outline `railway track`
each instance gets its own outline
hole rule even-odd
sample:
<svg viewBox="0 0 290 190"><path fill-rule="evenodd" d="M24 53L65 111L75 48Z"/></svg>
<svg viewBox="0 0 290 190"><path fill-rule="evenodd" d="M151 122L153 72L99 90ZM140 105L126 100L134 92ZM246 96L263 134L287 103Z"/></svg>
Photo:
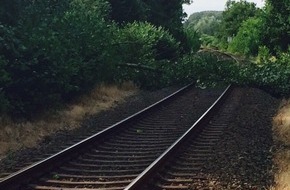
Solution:
<svg viewBox="0 0 290 190"><path fill-rule="evenodd" d="M133 184L143 176L144 171L148 170L164 153L168 151L180 136L192 134L187 131L197 119L203 114L204 118L215 109L224 98L220 96L220 91L207 92L209 91L197 92L195 88L187 87L177 93L114 125L42 161L17 172L5 178L0 183L0 189L24 189L22 190L30 189L65 190L76 189L80 190L89 189L100 189L113 190L131 188L129 184ZM203 113L211 106L211 111L207 110L207 114ZM198 97L197 93L205 93ZM137 182L139 185L145 182ZM215 100L220 97L220 101ZM211 130L211 134L216 130ZM214 106L210 105L215 102ZM228 94L224 91L224 95ZM197 128L194 129L197 133Z"/></svg>
<svg viewBox="0 0 290 190"><path fill-rule="evenodd" d="M214 146L221 139L225 129L228 125L232 115L239 102L240 96L241 98L240 92L233 92L222 107L213 115L204 115L173 145L161 156L159 157L157 161L150 166L129 185L124 190L180 190L184 189L188 190L195 189L201 190L210 189L217 189L216 183L207 172L205 168L209 165L208 160L215 154Z"/></svg>

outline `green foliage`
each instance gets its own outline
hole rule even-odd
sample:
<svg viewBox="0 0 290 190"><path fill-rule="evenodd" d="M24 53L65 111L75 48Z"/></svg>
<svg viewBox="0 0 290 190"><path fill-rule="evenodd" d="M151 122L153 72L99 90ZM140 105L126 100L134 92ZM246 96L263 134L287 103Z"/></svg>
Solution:
<svg viewBox="0 0 290 190"><path fill-rule="evenodd" d="M66 36L61 43L66 45L68 47L67 56L64 61L65 62L72 59L71 63L73 70L68 73L74 72L74 78L78 78L78 80L73 79L71 82L73 86L78 86L78 88L86 90L99 81L107 80L112 75L106 76L106 74L111 67L109 58L110 48L108 45L112 43L112 39L114 26L107 19L109 7L105 1L101 0L96 1L92 0L85 1L81 0L74 0L69 11L66 12L60 24L65 28L62 35ZM64 49L59 52L65 51ZM76 57L72 57L73 54ZM98 72L102 70L104 72Z"/></svg>
<svg viewBox="0 0 290 190"><path fill-rule="evenodd" d="M119 35L116 43L118 44L117 53L119 56L118 60L119 60L121 64L132 64L138 65L137 68L132 68L128 70L124 69L118 71L119 75L117 75L117 79L121 75L123 79L129 79L133 80L138 84L144 87L151 87L156 86L161 83L165 83L162 79L158 79L161 75L162 70L165 62L165 66L169 62L177 59L180 55L179 48L179 44L168 31L165 30L161 27L157 27L147 22L135 22L125 26L117 35ZM150 68L152 69L145 69Z"/></svg>
<svg viewBox="0 0 290 190"><path fill-rule="evenodd" d="M176 37L178 36L176 36L181 30L182 32L182 23L181 21L183 20L184 16L182 8L182 4L188 2L188 1L173 0L169 1L163 0L155 1L157 0L148 0L146 1L145 1L149 8L148 21L156 25L161 26L168 30Z"/></svg>
<svg viewBox="0 0 290 190"><path fill-rule="evenodd" d="M191 57L194 54L189 55L188 53L188 55L184 55L179 61L168 65L168 63L163 69L164 73L163 78L164 81L166 81L166 85L179 84L188 84L196 81L196 73L194 69L194 67L192 67L193 63Z"/></svg>
<svg viewBox="0 0 290 190"><path fill-rule="evenodd" d="M15 61L15 59L18 59L21 55L21 51L25 49L26 48L22 45L20 40L16 38L15 31L12 27L3 25L0 22L0 52L1 52L0 56L3 56L3 60L4 59L8 61Z"/></svg>
<svg viewBox="0 0 290 190"><path fill-rule="evenodd" d="M223 61L212 55L208 54L204 54L197 56L193 56L189 57L190 61L188 62L192 63L191 68L194 72L198 83L203 84L213 84L219 82L250 86L260 88L276 96L290 96L290 67L289 63L290 57L290 49L286 52L281 52L275 57L271 55L269 50L265 47L261 47L259 51L259 60L257 63L249 62L242 64L237 63L233 61Z"/></svg>
<svg viewBox="0 0 290 190"><path fill-rule="evenodd" d="M9 74L6 70L7 65L7 61L5 60L1 57L0 58L0 85L2 88L6 86L8 82L9 83L10 82L10 78Z"/></svg>
<svg viewBox="0 0 290 190"><path fill-rule="evenodd" d="M202 35L201 36L201 41L203 46L212 47L212 48L216 48L220 46L220 42L218 38L216 36L212 36L204 34Z"/></svg>
<svg viewBox="0 0 290 190"><path fill-rule="evenodd" d="M253 17L243 22L237 34L233 39L233 41L229 43L229 45L228 49L230 52L243 54L248 56L251 55L257 55L258 53L259 46L263 43L261 42L262 34L262 30L264 22L261 18L257 18Z"/></svg>
<svg viewBox="0 0 290 190"><path fill-rule="evenodd" d="M191 52L197 52L200 48L201 45L200 34L196 31L188 29L185 29L185 32L189 46L190 46Z"/></svg>
<svg viewBox="0 0 290 190"><path fill-rule="evenodd" d="M0 57L0 113L4 113L8 110L10 105L8 100L5 94L5 89L10 82L10 80L11 80L8 72L6 71L7 61Z"/></svg>
<svg viewBox="0 0 290 190"><path fill-rule="evenodd" d="M196 48L193 49L199 48L201 44L204 46L218 47L219 45L219 41L217 37L217 33L218 33L222 16L222 12L220 11L204 11L197 13L193 13L189 18L184 24L184 26L187 36L189 36L188 41L196 47ZM199 39L195 38L198 36Z"/></svg>
<svg viewBox="0 0 290 190"><path fill-rule="evenodd" d="M189 0L169 0L171 1L163 0L157 0L159 1L153 0L108 0L112 8L112 12L110 14L111 18L120 24L137 22L140 21L144 22L146 21L156 26L161 26L167 30L180 42L183 49L185 51L189 48L186 40L186 36L183 30L182 22L186 15L183 11L182 4L188 4L192 2Z"/></svg>
<svg viewBox="0 0 290 190"><path fill-rule="evenodd" d="M226 4L226 8L222 15L222 28L223 36L234 36L238 33L239 29L243 22L247 20L248 18L253 17L258 13L258 9L256 7L254 3L250 3L244 0L242 0L238 2L230 0L228 0Z"/></svg>
<svg viewBox="0 0 290 190"><path fill-rule="evenodd" d="M20 14L22 5L24 3L20 0L1 0L0 3L0 23L2 23L6 25L14 25L16 24Z"/></svg>
<svg viewBox="0 0 290 190"><path fill-rule="evenodd" d="M218 31L222 16L222 12L220 11L202 11L204 12L193 13L184 24L184 27L189 30L197 31L201 34L205 34L207 35L214 36Z"/></svg>
<svg viewBox="0 0 290 190"><path fill-rule="evenodd" d="M125 23L137 21L143 21L147 20L148 15L147 14L148 10L149 12L149 7L141 0L108 0L111 6L112 10L110 13L111 18L115 21L119 23Z"/></svg>
<svg viewBox="0 0 290 190"><path fill-rule="evenodd" d="M290 49L286 52L279 52L276 57L270 55L269 50L264 47L260 49L260 60L259 64L253 64L249 66L252 71L248 73L249 81L254 81L254 84L273 94L277 95L290 96L290 67L289 63L290 57Z"/></svg>
<svg viewBox="0 0 290 190"><path fill-rule="evenodd" d="M29 117L32 113L55 106L91 89L96 84L102 82L114 82L124 80L132 80L144 87L156 87L160 85L167 85L174 81L169 75L174 75L175 63L181 56L181 42L186 43L189 38L192 46L197 40L197 35L193 34L186 36L181 23L184 17L181 4L191 2L187 0L164 1L131 0L127 1L85 0L51 0L47 1L13 0L9 1L5 0L0 5L0 85L0 97L1 111L17 116L24 116ZM111 18L118 22L118 25L111 21Z"/></svg>
<svg viewBox="0 0 290 190"><path fill-rule="evenodd" d="M290 22L289 18L290 8L289 0L274 1L276 0L267 0L265 9L261 10L256 8L254 4L243 1L236 2L232 1L228 1L223 15L220 31L218 35L214 36L204 34L200 37L204 45L211 46L248 56L258 56L257 64L249 61L247 63L225 62L216 57L208 55L200 55L197 57L192 56L188 58L188 62L193 63L190 68L194 70L197 80L201 83L205 83L209 84L218 81L225 81L225 82L262 88L262 89L275 95L290 96L290 67L289 63L290 59L289 41ZM184 27L188 27L190 23L186 23ZM191 27L197 27L197 22ZM198 25L200 28L202 25Z"/></svg>
<svg viewBox="0 0 290 190"><path fill-rule="evenodd" d="M136 22L126 25L121 31L121 35L119 39L124 42L130 42L124 45L128 48L124 50L126 54L125 56L129 57L134 60L125 60L131 62L138 63L142 61L142 60L149 61L166 59L170 60L179 57L179 44L173 37L170 33L166 31L161 27L157 27L149 23L145 22Z"/></svg>
<svg viewBox="0 0 290 190"><path fill-rule="evenodd" d="M95 84L102 81L111 79L112 73L108 72L111 68L110 49L106 43L110 44L113 26L106 20L109 8L108 4L104 1L100 0L72 0L69 4L65 1L36 1L30 4L26 7L20 20L16 30L0 25L1 41L0 49L3 54L3 60L8 60L5 69L11 79L10 83L5 82L6 86L3 92L9 101L11 105L9 112L15 115L27 115L50 105L54 105L60 102L68 100L73 97L90 89Z"/></svg>
<svg viewBox="0 0 290 190"><path fill-rule="evenodd" d="M185 52L190 50L190 46L187 42L187 38L185 32L184 34L182 22L186 16L183 12L182 4L187 3L187 4L191 2L190 0L158 0L160 1L152 0L145 0L147 1L143 1L148 5L149 8L148 19L147 21L157 26L161 26L167 30L181 43L180 45L182 49L181 50Z"/></svg>
<svg viewBox="0 0 290 190"><path fill-rule="evenodd" d="M243 1L238 2L228 1L221 23L223 32L217 33L220 20L220 13L216 14L209 12L192 23L185 23L185 31L182 25L183 18L182 3L189 3L189 0L163 0L159 1L153 0L108 0L75 0L23 1L13 0L14 4L4 0L8 4L0 8L0 112L8 112L15 115L28 116L34 112L61 103L89 90L96 84L102 82L118 82L124 80L132 80L142 87L151 88L164 86L178 83L183 84L196 81L202 84L212 84L218 81L256 86L277 94L290 94L289 67L289 51L284 50L289 44L288 38L289 22L284 15L289 6L285 0L280 3L268 0L268 8L263 12L255 8L254 4ZM248 55L257 55L259 44L265 30L269 40L270 50L261 47L259 54L260 60L257 64L250 63L241 65L235 62L223 61L211 54L193 54L200 46L200 37L205 45L227 48L226 38L235 36L229 48L232 52L238 52ZM270 56L274 48L277 57ZM264 21L269 24L270 28L265 27ZM284 53L275 50L283 49ZM183 52L192 52L184 55ZM114 19L117 23L109 20Z"/></svg>
<svg viewBox="0 0 290 190"><path fill-rule="evenodd" d="M265 27L263 31L263 44L267 46L272 51L270 52L274 53L281 51L287 51L290 41L290 21L289 17L290 11L290 1L288 0L281 0L277 1L273 0L267 0L266 3Z"/></svg>

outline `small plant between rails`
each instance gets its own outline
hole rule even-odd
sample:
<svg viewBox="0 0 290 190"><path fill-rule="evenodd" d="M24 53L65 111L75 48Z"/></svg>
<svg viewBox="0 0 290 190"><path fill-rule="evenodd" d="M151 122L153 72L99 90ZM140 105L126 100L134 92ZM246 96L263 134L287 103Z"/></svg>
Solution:
<svg viewBox="0 0 290 190"><path fill-rule="evenodd" d="M216 98L219 97L220 102L224 96L220 96L221 90L213 91L198 98L197 94L202 92L198 92L188 86L151 106L100 132L66 149L59 153L16 173L9 176L0 183L0 189L63 189L61 190L70 189L124 189L129 184L151 164L182 135L187 131L200 116L210 112L204 113L213 101L217 106ZM222 94L226 95L229 90L229 88Z"/></svg>

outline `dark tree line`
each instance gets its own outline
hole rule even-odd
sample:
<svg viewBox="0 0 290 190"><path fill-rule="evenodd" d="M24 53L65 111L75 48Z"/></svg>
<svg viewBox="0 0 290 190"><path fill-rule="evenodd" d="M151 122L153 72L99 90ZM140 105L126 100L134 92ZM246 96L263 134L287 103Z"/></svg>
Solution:
<svg viewBox="0 0 290 190"><path fill-rule="evenodd" d="M112 9L111 14L111 18L120 24L137 21L147 21L157 26L162 26L172 34L177 39L183 43L185 49L189 49L187 42L187 40L184 33L183 28L182 22L186 16L182 9L182 4L188 4L192 1L188 0L169 0L171 1L165 0L109 0Z"/></svg>
<svg viewBox="0 0 290 190"><path fill-rule="evenodd" d="M169 85L175 79L182 80L183 76L177 77L171 77L167 75L174 75L172 68L183 53L190 50L186 35L183 31L182 21L183 17L182 4L189 1L178 0L74 0L1 0L0 5L0 112L16 116L29 116L39 110L46 109L70 100L83 93L87 92L97 84L103 82L110 82L117 83L126 80L131 80L143 87L153 88L159 86Z"/></svg>
<svg viewBox="0 0 290 190"><path fill-rule="evenodd" d="M266 6L265 25L266 27L264 31L263 44L270 48L272 52L276 52L278 50L286 51L288 49L290 42L290 17L289 19L290 11L290 4L289 0L281 0L277 1L273 0L267 0L266 2Z"/></svg>

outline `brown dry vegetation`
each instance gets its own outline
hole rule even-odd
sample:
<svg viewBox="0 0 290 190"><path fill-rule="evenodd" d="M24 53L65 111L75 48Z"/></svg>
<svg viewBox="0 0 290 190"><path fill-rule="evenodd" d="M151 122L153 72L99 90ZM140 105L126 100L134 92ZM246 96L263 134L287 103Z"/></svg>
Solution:
<svg viewBox="0 0 290 190"><path fill-rule="evenodd" d="M283 100L280 108L276 116L274 117L273 124L274 140L278 148L276 152L275 151L274 161L276 168L277 168L275 176L275 182L276 184L270 189L275 190L289 190L290 188L290 100Z"/></svg>
<svg viewBox="0 0 290 190"><path fill-rule="evenodd" d="M80 127L81 122L84 118L115 106L117 102L123 101L125 97L132 95L138 90L132 83L125 83L119 86L113 85L101 85L92 90L91 93L80 98L74 103L67 105L64 109L44 114L43 116L35 121L29 121L18 123L6 118L0 118L0 159L6 155L10 151L14 151L23 147L35 147L39 141L48 136L58 131L71 130Z"/></svg>

